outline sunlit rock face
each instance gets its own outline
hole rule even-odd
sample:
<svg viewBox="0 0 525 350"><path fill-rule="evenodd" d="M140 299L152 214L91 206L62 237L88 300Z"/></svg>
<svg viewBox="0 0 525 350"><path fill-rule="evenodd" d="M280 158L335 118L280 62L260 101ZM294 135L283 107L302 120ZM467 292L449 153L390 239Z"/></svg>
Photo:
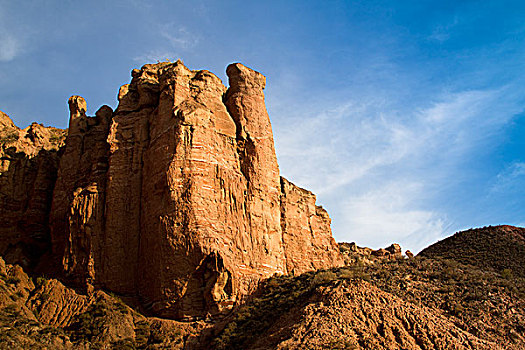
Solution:
<svg viewBox="0 0 525 350"><path fill-rule="evenodd" d="M75 95L70 100L70 130L59 168L50 221L53 250L67 279L82 288L104 288L124 296L135 297L148 312L159 316L181 319L224 313L257 287L258 281L275 274L300 273L314 269L338 266L344 262L331 235L329 214L315 204L315 196L279 176L271 125L264 101L265 77L239 63L227 67L230 88L226 88L218 77L207 71L192 71L178 61L146 65L132 71L131 83L120 87L118 107L114 112L107 106L101 108L94 117L86 117L86 101Z"/></svg>

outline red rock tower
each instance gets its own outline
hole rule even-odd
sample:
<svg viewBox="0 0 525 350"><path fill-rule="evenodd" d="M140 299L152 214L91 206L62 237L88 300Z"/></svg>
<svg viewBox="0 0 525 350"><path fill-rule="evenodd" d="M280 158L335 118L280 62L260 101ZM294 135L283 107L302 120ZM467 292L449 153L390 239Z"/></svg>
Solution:
<svg viewBox="0 0 525 350"><path fill-rule="evenodd" d="M79 97L70 98L70 132L60 164L59 179L54 193L51 226L54 250L59 257L66 276L79 285L108 289L124 296L135 297L154 315L180 319L224 312L255 288L259 280L275 274L300 273L310 270L342 265L342 258L330 232L330 219L323 209L315 205L315 196L279 176L270 121L264 102L265 77L241 64L231 64L227 70L230 88L226 88L218 77L207 71L191 71L179 61L147 65L133 71L131 83L120 87L118 107L114 113L104 106L93 119L85 116L85 101Z"/></svg>

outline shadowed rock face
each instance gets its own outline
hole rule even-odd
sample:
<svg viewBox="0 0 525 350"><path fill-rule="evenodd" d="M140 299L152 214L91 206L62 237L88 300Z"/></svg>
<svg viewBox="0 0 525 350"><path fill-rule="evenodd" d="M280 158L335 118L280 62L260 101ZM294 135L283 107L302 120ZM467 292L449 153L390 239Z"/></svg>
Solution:
<svg viewBox="0 0 525 350"><path fill-rule="evenodd" d="M331 235L329 214L315 204L315 196L280 177L275 153L271 126L264 102L265 77L241 64L231 64L227 70L230 87L226 88L216 76L207 71L191 71L178 61L147 65L132 71L132 82L120 88L118 108L113 112L106 106L101 108L94 117L86 117L86 101L75 95L70 100L70 130L60 165L51 214L51 233L54 252L67 278L78 286L86 288L105 288L124 296L136 297L149 312L161 316L181 319L216 314L228 310L243 297L255 289L259 280L274 274L296 273L342 265L342 257Z"/></svg>
<svg viewBox="0 0 525 350"><path fill-rule="evenodd" d="M103 243L97 235L104 230L104 191L107 173L109 149L106 139L112 115L111 107L104 106L97 111L95 117L87 117L85 113L87 109L86 101L81 96L72 96L69 100L70 115L69 130L64 151L60 161L58 176L54 192L50 220L53 254L58 258L57 265L62 265L65 276L69 281L79 285L87 283L93 283L95 278L93 266L101 259L96 254L101 251L99 245Z"/></svg>
<svg viewBox="0 0 525 350"><path fill-rule="evenodd" d="M24 129L18 128L5 113L0 112L0 253L9 263L21 265L30 272L36 269L41 256L50 250L50 240L48 222L52 195L57 175L59 160L58 150L63 144L65 136L65 130L47 127L34 123Z"/></svg>

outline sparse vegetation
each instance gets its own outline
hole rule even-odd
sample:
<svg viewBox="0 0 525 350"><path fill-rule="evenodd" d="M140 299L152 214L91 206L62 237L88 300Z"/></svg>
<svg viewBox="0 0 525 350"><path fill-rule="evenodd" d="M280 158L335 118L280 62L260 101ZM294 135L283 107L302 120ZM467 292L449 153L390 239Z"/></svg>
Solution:
<svg viewBox="0 0 525 350"><path fill-rule="evenodd" d="M91 341L102 333L105 320L107 316L108 312L106 305L102 302L96 302L88 308L88 310L80 315L79 315L78 319L69 329L72 333L72 339L77 341L84 339Z"/></svg>
<svg viewBox="0 0 525 350"><path fill-rule="evenodd" d="M525 229L511 226L491 226L477 229L472 229L454 234L454 235L434 244L423 250L420 254L422 256L446 260L453 260L463 264L485 270L489 269L495 272L501 273L505 273L507 277L513 278L508 274L525 278Z"/></svg>
<svg viewBox="0 0 525 350"><path fill-rule="evenodd" d="M382 259L372 262L357 258L344 267L305 273L299 276L277 276L264 281L246 303L235 310L226 321L221 331L209 340L213 349L245 349L258 340L262 334L278 334L287 322L295 322L285 318L296 317L290 310L302 310L306 307L321 302L319 295L334 288L354 286L361 280L366 281L383 291L398 297L402 300L444 316L456 326L478 338L503 344L508 348L516 348L523 344L525 299L525 279L508 267L500 270L484 269L455 260L440 258L417 257L409 259ZM65 329L43 325L26 317L28 310L22 308L28 295L22 288L25 282L18 278L2 272L0 286L2 292L8 296L7 305L0 309L0 324L10 326L9 330L0 335L0 347L9 343L10 339L17 339L28 348L33 348L36 343L46 347L58 338L76 345L89 344L93 349L108 346L115 349L128 349L167 348L182 345L188 338L176 329L166 332L125 305L118 295L113 294L101 296L76 318L76 322ZM329 339L327 345L330 349L342 349L373 348L373 341L363 334L351 339ZM113 325L123 320L130 323L133 336L112 338L106 336ZM48 282L44 276L33 279L35 288L43 288ZM38 298L42 301L51 296L40 290ZM31 311L38 317L37 309Z"/></svg>
<svg viewBox="0 0 525 350"><path fill-rule="evenodd" d="M34 283L36 288L40 288L46 285L47 279L41 275L34 280Z"/></svg>
<svg viewBox="0 0 525 350"><path fill-rule="evenodd" d="M326 271L320 271L314 275L314 276L311 280L312 285L315 286L322 284L329 283L338 278L338 275L332 271L328 270Z"/></svg>
<svg viewBox="0 0 525 350"><path fill-rule="evenodd" d="M7 288L0 291L6 294L10 303L0 308L0 326L2 330L0 334L0 349L7 348L15 341L22 348L56 348L56 344L63 344L70 342L73 347L99 349L105 348L118 349L148 349L152 347L157 348L171 348L185 343L181 332L176 327L167 332L159 327L153 327L150 321L130 308L115 294L102 294L83 312L73 318L73 322L70 326L63 328L46 325L26 317L28 312L32 313L38 319L40 311L39 307L22 310L25 300L29 295L38 296L39 303L52 297L48 292L43 292L42 288L50 282L43 276L33 278L35 289L40 291L36 294L34 292L27 294L20 289L20 279L15 279L2 272L2 279L6 283L0 283L0 287ZM123 328L114 326L118 322L128 323L127 333L121 333ZM7 279L11 284L7 285Z"/></svg>
<svg viewBox="0 0 525 350"><path fill-rule="evenodd" d="M520 325L522 314L500 313L496 315L496 310L504 310L509 308L523 309L525 294L525 279L515 278L511 281L507 277L491 271L484 271L450 260L415 258L413 259L398 259L378 261L373 264L358 263L335 269L308 273L296 277L284 276L272 278L266 281L257 296L238 309L236 314L219 335L215 344L218 349L243 349L246 345L254 341L254 337L268 330L280 316L293 307L306 303L316 288L332 284L335 285L345 280L359 279L368 281L384 291L395 295L416 305L421 305L443 311L459 327L481 338L492 340L496 337L503 342L510 342L515 339ZM347 349L341 343L333 344L333 349ZM353 344L349 344L347 348L352 349Z"/></svg>
<svg viewBox="0 0 525 350"><path fill-rule="evenodd" d="M510 280L513 279L513 274L511 269L507 268L505 269L503 269L502 273L501 271L501 276L506 279Z"/></svg>
<svg viewBox="0 0 525 350"><path fill-rule="evenodd" d="M49 138L49 142L54 145L57 146L59 146L64 142L67 135L67 130L57 129L50 129L52 132Z"/></svg>

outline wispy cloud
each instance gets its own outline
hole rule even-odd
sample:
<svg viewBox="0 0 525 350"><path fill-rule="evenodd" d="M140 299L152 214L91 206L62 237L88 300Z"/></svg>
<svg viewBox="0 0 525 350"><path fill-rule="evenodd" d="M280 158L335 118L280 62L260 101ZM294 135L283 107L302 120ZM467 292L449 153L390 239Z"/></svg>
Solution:
<svg viewBox="0 0 525 350"><path fill-rule="evenodd" d="M141 64L161 62L166 60L173 61L179 58L179 56L175 51L152 50L139 55L133 58L133 60Z"/></svg>
<svg viewBox="0 0 525 350"><path fill-rule="evenodd" d="M477 143L495 124L505 123L505 119L495 116L489 121L479 122L475 119L500 95L499 91L472 91L446 94L441 100L426 108L413 108L417 111L408 117L384 111L379 100L372 98L367 101L353 101L347 102L336 108L327 109L312 117L306 110L297 118L289 118L279 131L276 140L280 158L285 172L290 172L290 176L315 187L316 191L321 194L337 191L340 187L356 181L365 176L370 176L371 171L393 165L399 166L404 162L410 168L432 164L436 166L428 169L419 169L427 173L431 169L436 172L446 170L458 162L460 157ZM437 167L436 160L442 165L447 164L446 169Z"/></svg>
<svg viewBox="0 0 525 350"><path fill-rule="evenodd" d="M184 53L196 46L199 41L199 37L191 33L184 27L170 23L158 26L158 30L155 34L160 36L163 40L159 42L157 40L157 48L147 50L146 52L138 54L134 59L134 61L141 63L162 61L169 60L171 61L180 58L182 53Z"/></svg>
<svg viewBox="0 0 525 350"><path fill-rule="evenodd" d="M450 37L454 28L458 25L459 21L459 18L456 14L452 20L446 23L439 24L434 27L431 34L428 38L431 40L434 40L439 42L443 42L447 41Z"/></svg>
<svg viewBox="0 0 525 350"><path fill-rule="evenodd" d="M199 41L199 37L191 33L184 27L177 27L173 24L167 24L161 26L160 30L160 34L163 38L167 39L171 46L176 48L187 49L195 46Z"/></svg>
<svg viewBox="0 0 525 350"><path fill-rule="evenodd" d="M375 248L384 247L393 242L399 243L405 250L408 246L414 254L445 235L450 225L447 221L445 214L429 210L421 209L420 199L424 197L425 185L402 180L388 182L356 196L343 201L343 211L346 215L342 219L342 224L348 228L347 237L357 242L363 242Z"/></svg>
<svg viewBox="0 0 525 350"><path fill-rule="evenodd" d="M491 193L503 192L510 191L515 191L517 186L521 186L522 181L525 181L525 162L514 162L501 171L496 177L494 185L491 188Z"/></svg>
<svg viewBox="0 0 525 350"><path fill-rule="evenodd" d="M20 46L19 42L12 36L6 33L0 33L0 61L7 62L13 60L17 56L19 52Z"/></svg>
<svg viewBox="0 0 525 350"><path fill-rule="evenodd" d="M431 104L424 107L410 106L406 109L392 112L385 110L380 97L372 97L358 101L348 101L335 108L329 108L314 115L309 106L296 112L300 117L290 118L279 124L276 140L281 170L291 180L314 191L323 204L335 203L328 208L334 220L334 233L338 240L353 240L376 246L384 246L395 240L416 252L430 243L449 234L448 230L453 226L446 213L428 209L430 204L444 189L459 185L466 179L465 159L489 143L497 133L512 117L516 107L505 99L505 91L500 89L445 92ZM490 107L497 103L499 110Z"/></svg>
<svg viewBox="0 0 525 350"><path fill-rule="evenodd" d="M21 31L19 27L17 22L13 23L10 23L7 8L7 4L0 4L0 62L7 62L11 61L17 57L21 53L22 45L22 35L20 35Z"/></svg>
<svg viewBox="0 0 525 350"><path fill-rule="evenodd" d="M117 2L117 3L122 6L127 7L131 6L134 7L140 11L148 11L154 8L154 4L149 1L145 0L121 0Z"/></svg>

